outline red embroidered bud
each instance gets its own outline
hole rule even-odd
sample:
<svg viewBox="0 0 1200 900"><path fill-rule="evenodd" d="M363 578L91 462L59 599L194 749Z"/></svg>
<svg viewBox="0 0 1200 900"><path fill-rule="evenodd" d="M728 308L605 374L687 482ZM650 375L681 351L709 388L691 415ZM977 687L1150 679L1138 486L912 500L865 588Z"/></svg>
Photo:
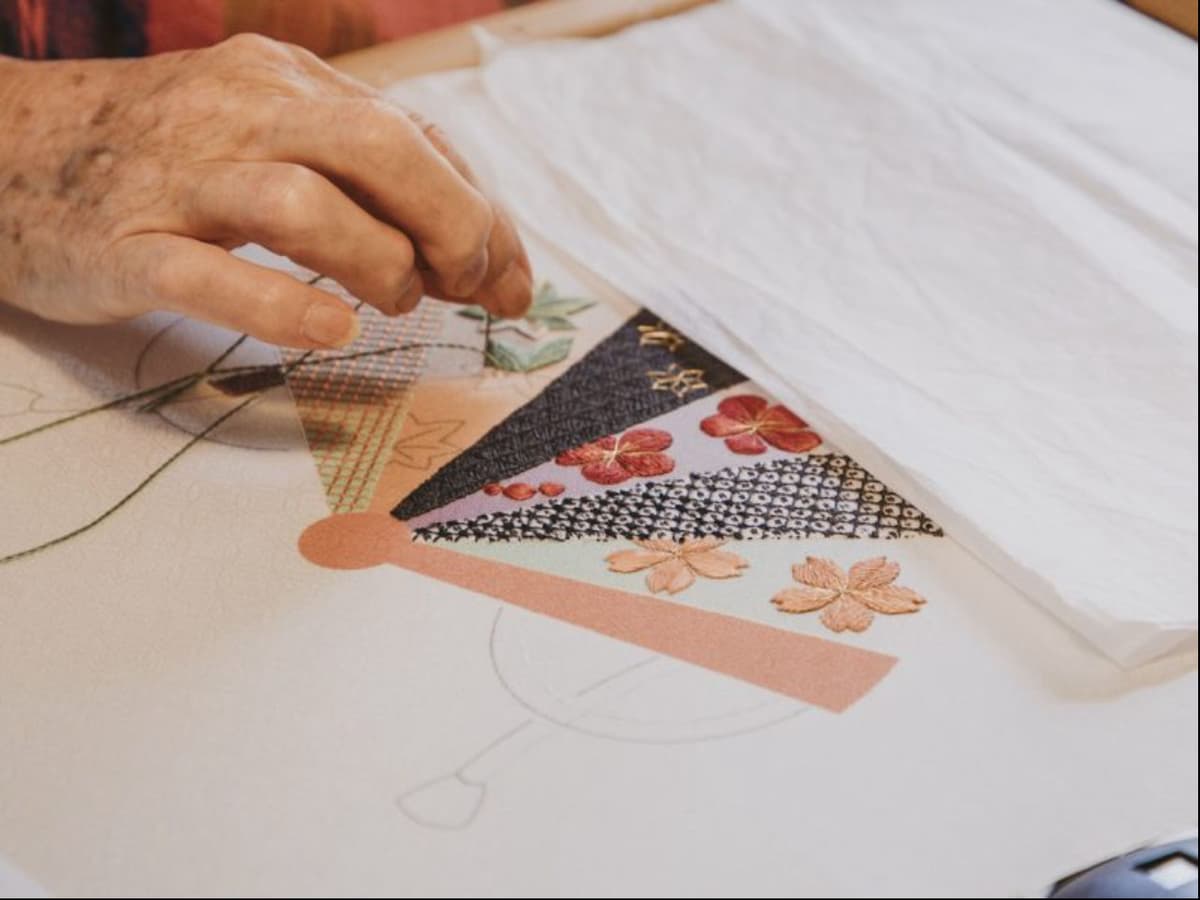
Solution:
<svg viewBox="0 0 1200 900"><path fill-rule="evenodd" d="M536 492L530 485L517 482L504 487L503 492L506 497L513 500L522 501L530 499Z"/></svg>

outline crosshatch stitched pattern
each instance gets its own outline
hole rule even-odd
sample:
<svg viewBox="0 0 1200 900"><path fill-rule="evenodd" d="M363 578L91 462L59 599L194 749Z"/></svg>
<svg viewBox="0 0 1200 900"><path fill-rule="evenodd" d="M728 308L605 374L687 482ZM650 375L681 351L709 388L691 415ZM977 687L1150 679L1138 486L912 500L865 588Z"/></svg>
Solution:
<svg viewBox="0 0 1200 900"><path fill-rule="evenodd" d="M392 446L403 426L409 388L423 369L426 354L421 348L406 352L334 361L294 368L287 379L326 493L328 505L333 513L360 511L367 506ZM409 315L391 319L364 305L359 313L363 334L350 348L314 353L311 359L317 362L361 350L412 342L437 341L444 313L442 304L423 302ZM300 351L286 351L284 363L293 362L302 355Z"/></svg>
<svg viewBox="0 0 1200 900"><path fill-rule="evenodd" d="M890 490L850 458L839 454L812 454L705 473L695 473L686 478L643 482L632 488L581 497L559 499L537 506L479 516L469 520L436 523L417 530L417 538L428 541L480 540L484 541L670 538L676 540L707 536L731 539L832 537L889 539L922 535L942 536L940 527L908 502Z"/></svg>
<svg viewBox="0 0 1200 900"><path fill-rule="evenodd" d="M494 428L406 498L393 511L394 516L407 520L477 491L488 483L502 481L573 447L618 432L746 379L743 375L690 341L674 347L643 343L639 326L660 326L660 318L643 310L594 348L532 400ZM706 387L680 395L668 390L653 390L650 373L670 371L673 364L676 371L700 370Z"/></svg>

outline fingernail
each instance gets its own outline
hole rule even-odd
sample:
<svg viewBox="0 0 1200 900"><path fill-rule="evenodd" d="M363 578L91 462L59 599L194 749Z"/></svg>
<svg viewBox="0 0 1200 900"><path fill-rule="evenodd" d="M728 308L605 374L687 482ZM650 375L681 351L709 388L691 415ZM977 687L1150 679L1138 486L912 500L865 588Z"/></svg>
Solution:
<svg viewBox="0 0 1200 900"><path fill-rule="evenodd" d="M468 297L476 291L487 272L489 260L488 252L486 247L472 262L468 268L460 275L453 288L454 295L461 298Z"/></svg>
<svg viewBox="0 0 1200 900"><path fill-rule="evenodd" d="M303 319L301 329L304 336L312 342L326 346L335 347L345 346L357 338L360 332L359 322L352 310L340 305L320 303L310 307Z"/></svg>
<svg viewBox="0 0 1200 900"><path fill-rule="evenodd" d="M424 295L424 284L420 275L414 271L408 282L403 289L394 307L394 313L400 314L409 312L415 308Z"/></svg>

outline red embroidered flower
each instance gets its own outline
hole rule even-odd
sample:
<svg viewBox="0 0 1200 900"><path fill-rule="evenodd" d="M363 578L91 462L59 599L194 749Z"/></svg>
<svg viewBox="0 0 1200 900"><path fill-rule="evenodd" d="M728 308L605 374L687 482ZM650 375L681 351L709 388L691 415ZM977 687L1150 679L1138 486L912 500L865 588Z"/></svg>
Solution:
<svg viewBox="0 0 1200 900"><path fill-rule="evenodd" d="M641 428L630 430L619 436L611 435L563 453L555 459L558 464L564 466L582 466L582 475L592 482L609 485L623 482L632 477L647 477L667 474L674 470L674 459L662 452L671 446L673 439L669 433L658 429Z"/></svg>
<svg viewBox="0 0 1200 900"><path fill-rule="evenodd" d="M485 485L482 489L483 493L488 496L497 496L501 494L503 490L503 486L501 484L492 482Z"/></svg>
<svg viewBox="0 0 1200 900"><path fill-rule="evenodd" d="M555 497L560 495L566 490L563 484L555 482L542 482L538 489L541 494L548 497Z"/></svg>
<svg viewBox="0 0 1200 900"><path fill-rule="evenodd" d="M718 413L701 421L701 429L710 436L725 438L726 445L731 451L741 454L760 454L766 451L768 444L784 451L798 453L809 451L821 443L821 438L800 418L783 406L769 406L765 399L750 394L725 398L718 406Z"/></svg>

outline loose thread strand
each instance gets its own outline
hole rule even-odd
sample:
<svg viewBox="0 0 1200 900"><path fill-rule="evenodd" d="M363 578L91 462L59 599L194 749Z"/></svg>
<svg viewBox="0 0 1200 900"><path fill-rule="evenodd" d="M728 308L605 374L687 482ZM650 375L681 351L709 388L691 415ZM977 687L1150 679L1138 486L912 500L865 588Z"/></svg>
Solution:
<svg viewBox="0 0 1200 900"><path fill-rule="evenodd" d="M174 389L180 385L196 378L196 372L170 381L112 399L96 406L75 412L56 420L48 422L19 433L0 438L0 446L12 443L58 426L64 425L88 416L124 405L156 394Z"/></svg>
<svg viewBox="0 0 1200 900"><path fill-rule="evenodd" d="M233 416L258 399L258 394L245 400L224 413L185 443L158 466L132 489L91 521L69 532L30 548L0 557L0 566L28 557L68 541L83 534L102 523L130 502L184 454Z"/></svg>
<svg viewBox="0 0 1200 900"><path fill-rule="evenodd" d="M194 385L213 375L243 374L279 370L285 377L301 366L325 364L417 349L452 349L481 353L479 347L446 342L414 342L310 360L315 351L308 350L296 360L287 364L264 364L221 368L220 364L226 359L248 338L243 334L202 370L160 385L117 398L99 406L0 440L0 446L85 416L153 395L158 395L141 411L153 411L181 394ZM0 565L23 559L74 539L101 524L125 506L197 444L227 421L261 397L260 392L229 409L190 439L153 470L131 490L93 520L69 532L30 548L0 557ZM486 336L482 354L485 360L489 357Z"/></svg>

